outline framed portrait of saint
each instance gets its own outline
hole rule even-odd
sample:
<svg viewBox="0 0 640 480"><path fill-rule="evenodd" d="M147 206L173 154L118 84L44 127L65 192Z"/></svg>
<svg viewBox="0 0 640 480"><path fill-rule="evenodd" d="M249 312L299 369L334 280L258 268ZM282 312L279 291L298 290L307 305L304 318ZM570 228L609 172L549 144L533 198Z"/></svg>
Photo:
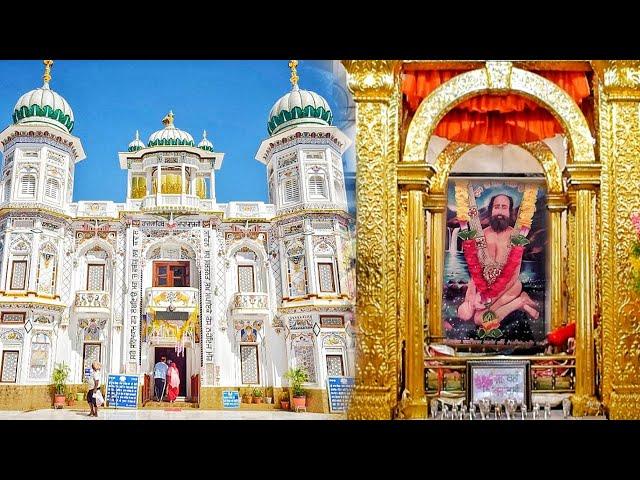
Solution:
<svg viewBox="0 0 640 480"><path fill-rule="evenodd" d="M544 340L547 329L545 306L545 294L547 286L546 263L547 236L546 219L546 193L544 184L530 179L515 180L499 179L456 179L449 182L443 284L443 329L445 337L449 342L474 343L498 342L524 344L533 344Z"/></svg>

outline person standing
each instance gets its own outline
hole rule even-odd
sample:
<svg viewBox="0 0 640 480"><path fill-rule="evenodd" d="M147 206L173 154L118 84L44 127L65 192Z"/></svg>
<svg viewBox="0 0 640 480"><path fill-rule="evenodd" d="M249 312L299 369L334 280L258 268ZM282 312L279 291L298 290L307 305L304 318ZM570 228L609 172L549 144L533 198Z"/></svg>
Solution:
<svg viewBox="0 0 640 480"><path fill-rule="evenodd" d="M92 372L89 378L89 383L90 387L87 393L87 400L89 404L90 408L90 412L89 416L93 416L98 417L98 403L96 398L96 394L99 393L99 389L101 385L101 364L97 361L92 363Z"/></svg>
<svg viewBox="0 0 640 480"><path fill-rule="evenodd" d="M166 361L166 357L162 356L160 361L155 364L154 369L154 401L162 401L166 380L168 368Z"/></svg>
<svg viewBox="0 0 640 480"><path fill-rule="evenodd" d="M169 365L167 377L168 393L168 398L170 403L175 402L179 392L179 387L180 383L179 372L176 363L169 360Z"/></svg>

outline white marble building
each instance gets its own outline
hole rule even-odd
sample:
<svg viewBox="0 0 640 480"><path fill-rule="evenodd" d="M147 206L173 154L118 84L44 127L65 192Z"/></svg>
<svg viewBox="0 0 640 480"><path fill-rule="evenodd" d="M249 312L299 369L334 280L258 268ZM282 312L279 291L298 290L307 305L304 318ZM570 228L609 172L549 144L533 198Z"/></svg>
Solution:
<svg viewBox="0 0 640 480"><path fill-rule="evenodd" d="M201 387L283 386L283 373L291 366L305 365L311 377L308 388L324 388L327 375L354 375L354 355L351 328L355 291L354 252L346 199L342 157L351 142L339 129L331 125L332 115L327 101L312 91L299 90L294 72L292 90L278 100L268 114L268 137L260 143L255 159L266 165L270 202L217 202L215 192L216 172L223 167L224 154L216 151L205 133L199 143L174 124L173 112L163 118L163 128L151 134L145 145L137 134L126 151L118 153L120 166L129 173L126 203L107 201L72 201L75 164L85 158L81 140L72 134L75 119L70 105L50 87L50 68L47 64L44 85L19 97L11 124L0 133L3 156L0 201L0 382L22 385L49 384L54 363L65 362L71 367L71 383L82 383L85 370L95 358L102 362L105 373L146 374L162 353L175 360L181 368L181 396L190 398L194 379Z"/></svg>

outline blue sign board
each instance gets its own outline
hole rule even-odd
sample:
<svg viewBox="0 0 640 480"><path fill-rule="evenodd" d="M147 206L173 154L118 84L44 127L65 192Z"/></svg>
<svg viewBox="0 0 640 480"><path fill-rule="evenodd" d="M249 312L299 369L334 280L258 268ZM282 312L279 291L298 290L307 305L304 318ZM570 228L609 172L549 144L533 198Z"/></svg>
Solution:
<svg viewBox="0 0 640 480"><path fill-rule="evenodd" d="M110 374L108 377L106 401L108 406L119 408L137 408L138 398L138 376L134 375L126 375Z"/></svg>
<svg viewBox="0 0 640 480"><path fill-rule="evenodd" d="M330 412L335 413L342 412L346 412L347 410L351 394L355 384L355 381L353 377L335 376L337 377L327 377Z"/></svg>
<svg viewBox="0 0 640 480"><path fill-rule="evenodd" d="M231 391L223 391L223 408L240 408L240 396L238 391L233 390Z"/></svg>

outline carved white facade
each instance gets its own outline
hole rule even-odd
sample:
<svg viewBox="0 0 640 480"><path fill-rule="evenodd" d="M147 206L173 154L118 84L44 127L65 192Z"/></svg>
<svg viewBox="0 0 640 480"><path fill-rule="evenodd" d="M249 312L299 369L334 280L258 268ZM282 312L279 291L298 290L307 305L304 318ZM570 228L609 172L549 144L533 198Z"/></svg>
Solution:
<svg viewBox="0 0 640 480"><path fill-rule="evenodd" d="M354 345L351 330L355 289L354 255L341 158L351 141L331 123L326 101L318 103L318 94L300 95L298 103L276 102L270 120L272 135L262 142L256 158L266 165L271 203L253 202L218 203L215 194L216 171L221 168L225 154L216 152L207 136L196 146L191 135L174 126L172 112L163 120L164 128L152 134L146 146L137 136L126 152L118 153L120 165L129 174L126 203L106 201L72 201L75 164L85 158L80 139L71 134L74 120L71 108L49 89L47 78L44 86L21 98L15 108L14 123L0 133L4 158L0 183L0 350L1 382L26 385L50 382L54 363L66 362L71 368L71 383L81 383L90 361L100 360L105 373L149 374L161 353L184 364L182 396L191 397L192 376L198 375L201 386L283 386L283 375L289 367L304 365L312 376L309 387L325 388L327 374L354 375Z"/></svg>

